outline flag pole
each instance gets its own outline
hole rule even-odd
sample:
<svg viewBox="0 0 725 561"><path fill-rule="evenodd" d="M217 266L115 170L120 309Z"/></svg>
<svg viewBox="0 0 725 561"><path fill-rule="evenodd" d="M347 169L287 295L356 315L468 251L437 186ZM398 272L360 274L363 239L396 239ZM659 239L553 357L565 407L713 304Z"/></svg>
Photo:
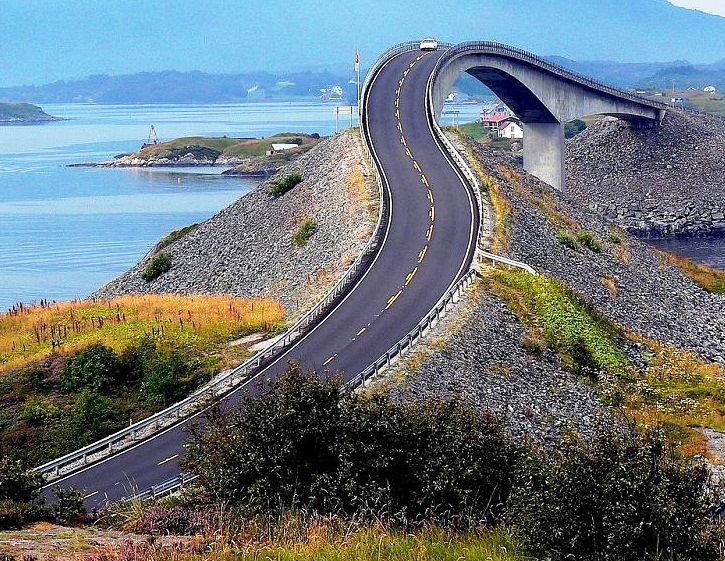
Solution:
<svg viewBox="0 0 725 561"><path fill-rule="evenodd" d="M355 69L357 73L357 96L358 118L358 124L360 125L362 109L361 110L360 103L361 90L360 81L360 62L359 51L356 47L355 65Z"/></svg>

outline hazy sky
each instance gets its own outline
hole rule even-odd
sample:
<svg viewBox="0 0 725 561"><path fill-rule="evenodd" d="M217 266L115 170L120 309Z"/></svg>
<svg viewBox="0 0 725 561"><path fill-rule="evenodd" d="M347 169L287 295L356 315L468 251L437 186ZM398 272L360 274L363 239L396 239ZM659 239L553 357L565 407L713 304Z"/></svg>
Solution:
<svg viewBox="0 0 725 561"><path fill-rule="evenodd" d="M687 60L694 62L714 62L725 57L721 42L725 34L725 19L676 7L663 0L483 0L222 0L204 2L185 0L0 0L0 86L28 85L83 78L93 74L119 75L144 71L177 70L198 70L211 73L236 73L260 70L325 69L352 69L355 48L360 48L363 69L369 66L384 50L400 42L432 35L444 41L495 40L546 55L556 55L579 60L613 60L632 62ZM671 0L677 4L688 2L725 12L725 0Z"/></svg>
<svg viewBox="0 0 725 561"><path fill-rule="evenodd" d="M713 14L725 16L725 0L668 0L673 4L677 6L700 10L701 11Z"/></svg>

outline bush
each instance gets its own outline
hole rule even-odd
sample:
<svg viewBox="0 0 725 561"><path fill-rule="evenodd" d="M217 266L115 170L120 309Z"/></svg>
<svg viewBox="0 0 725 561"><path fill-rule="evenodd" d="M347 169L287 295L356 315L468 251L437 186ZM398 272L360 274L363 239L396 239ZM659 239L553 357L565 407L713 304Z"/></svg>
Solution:
<svg viewBox="0 0 725 561"><path fill-rule="evenodd" d="M75 399L66 421L65 432L67 438L77 442L88 442L101 437L109 433L112 413L112 404L110 398L85 390Z"/></svg>
<svg viewBox="0 0 725 561"><path fill-rule="evenodd" d="M63 387L66 391L77 391L87 389L97 393L110 390L121 375L121 363L120 358L113 349L100 343L93 343L66 360L61 373L61 379Z"/></svg>
<svg viewBox="0 0 725 561"><path fill-rule="evenodd" d="M141 386L141 394L143 399L150 403L164 405L182 398L184 388L183 379L191 373L191 368L182 352L175 349L154 349L153 352L144 357L142 365L143 378Z"/></svg>
<svg viewBox="0 0 725 561"><path fill-rule="evenodd" d="M200 477L197 481L208 498L234 505L255 505L278 513L288 506L308 507L324 512L384 512L405 520L434 520L448 522L494 520L508 494L516 449L506 436L500 419L454 402L437 401L414 404L400 404L383 395L368 397L342 390L338 379L320 380L294 366L280 379L272 382L259 397L247 396L231 415L215 409L205 427L192 429L183 466Z"/></svg>
<svg viewBox="0 0 725 561"><path fill-rule="evenodd" d="M678 458L659 430L648 430L640 434L630 427L619 429L609 427L588 442L573 434L565 437L558 448L548 450L532 449L519 467L506 518L515 525L528 546L534 551L558 559L591 559L625 561L665 559L702 560L718 558L717 528L709 515L714 491L704 464Z"/></svg>
<svg viewBox="0 0 725 561"><path fill-rule="evenodd" d="M51 508L39 503L31 502L22 502L11 500L4 500L0 499L0 530L16 529L35 522L42 521L52 521L53 519Z"/></svg>
<svg viewBox="0 0 725 561"><path fill-rule="evenodd" d="M602 246L601 242L591 232L585 231L581 231L577 236L577 241L590 250L597 253L601 252Z"/></svg>
<svg viewBox="0 0 725 561"><path fill-rule="evenodd" d="M567 231L559 231L556 235L557 241L564 246L574 250L579 250L579 243L574 235Z"/></svg>
<svg viewBox="0 0 725 561"><path fill-rule="evenodd" d="M22 502L33 502L40 499L43 480L42 475L25 469L22 464L18 461L3 457L0 460L0 500L10 500Z"/></svg>
<svg viewBox="0 0 725 561"><path fill-rule="evenodd" d="M270 188L270 192L273 196L278 197L288 192L303 180L301 174L298 172L293 172L286 175L280 179L273 182Z"/></svg>
<svg viewBox="0 0 725 561"><path fill-rule="evenodd" d="M299 247L304 246L310 239L317 229L318 225L317 221L313 218L308 217L304 220L295 234L294 238L295 244Z"/></svg>
<svg viewBox="0 0 725 561"><path fill-rule="evenodd" d="M147 282L150 282L171 269L172 265L172 260L170 255L166 252L162 252L152 257L144 270L141 274L142 279Z"/></svg>
<svg viewBox="0 0 725 561"><path fill-rule="evenodd" d="M52 507L56 523L64 525L75 524L84 520L87 514L84 504L83 492L72 488L63 489L58 487L54 492L56 496L56 502Z"/></svg>

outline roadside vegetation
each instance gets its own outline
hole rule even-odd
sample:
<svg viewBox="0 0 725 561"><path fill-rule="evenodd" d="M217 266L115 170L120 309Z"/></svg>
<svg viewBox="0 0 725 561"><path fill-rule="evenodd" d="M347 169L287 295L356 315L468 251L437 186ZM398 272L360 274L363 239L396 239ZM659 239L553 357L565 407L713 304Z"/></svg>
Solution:
<svg viewBox="0 0 725 561"><path fill-rule="evenodd" d="M163 538L101 548L85 559L121 560L143 558L163 560L292 559L326 560L555 559L599 559L605 561L640 561L668 559L708 561L718 559L724 533L712 510L718 490L702 463L680 456L657 425L638 429L623 420L602 427L591 440L569 432L551 449L511 440L501 418L455 401L399 402L384 393L361 393L344 390L336 377L324 381L293 366L279 381L269 383L261 397L247 396L237 409L210 412L206 429L193 428L183 466L199 479L179 496L154 503L133 501L111 507L95 524ZM194 536L170 548L169 534Z"/></svg>
<svg viewBox="0 0 725 561"><path fill-rule="evenodd" d="M28 466L37 465L114 431L179 399L206 381L221 369L241 362L246 355L245 347L228 345L230 341L252 332L273 332L283 319L283 308L269 300L203 296L142 295L121 297L101 302L79 301L14 307L10 312L0 315L0 400L3 405L0 415L0 456L22 460Z"/></svg>
<svg viewBox="0 0 725 561"><path fill-rule="evenodd" d="M709 292L720 294L725 294L725 270L716 269L703 264L697 263L687 258L666 252L658 252L663 260L676 266L689 278L701 288Z"/></svg>
<svg viewBox="0 0 725 561"><path fill-rule="evenodd" d="M279 197L292 190L292 189L303 181L302 175L298 172L292 172L272 182L270 188L270 193L275 197Z"/></svg>

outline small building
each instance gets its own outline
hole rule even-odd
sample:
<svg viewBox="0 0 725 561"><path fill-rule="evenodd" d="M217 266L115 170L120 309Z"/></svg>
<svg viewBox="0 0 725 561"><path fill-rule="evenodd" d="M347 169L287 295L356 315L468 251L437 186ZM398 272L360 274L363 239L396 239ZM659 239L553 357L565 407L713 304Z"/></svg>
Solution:
<svg viewBox="0 0 725 561"><path fill-rule="evenodd" d="M266 155L272 155L278 152L281 152L299 147L299 144L285 143L273 143L270 148L266 151Z"/></svg>
<svg viewBox="0 0 725 561"><path fill-rule="evenodd" d="M501 122L512 120L509 115L502 113L498 113L485 117L481 117L481 123L487 128L492 131L498 132Z"/></svg>
<svg viewBox="0 0 725 561"><path fill-rule="evenodd" d="M499 138L516 139L523 139L524 135L523 130L519 122L512 120L507 120L500 123L498 131Z"/></svg>
<svg viewBox="0 0 725 561"><path fill-rule="evenodd" d="M707 93L715 93L716 91L716 87L711 85L704 88L703 91Z"/></svg>

